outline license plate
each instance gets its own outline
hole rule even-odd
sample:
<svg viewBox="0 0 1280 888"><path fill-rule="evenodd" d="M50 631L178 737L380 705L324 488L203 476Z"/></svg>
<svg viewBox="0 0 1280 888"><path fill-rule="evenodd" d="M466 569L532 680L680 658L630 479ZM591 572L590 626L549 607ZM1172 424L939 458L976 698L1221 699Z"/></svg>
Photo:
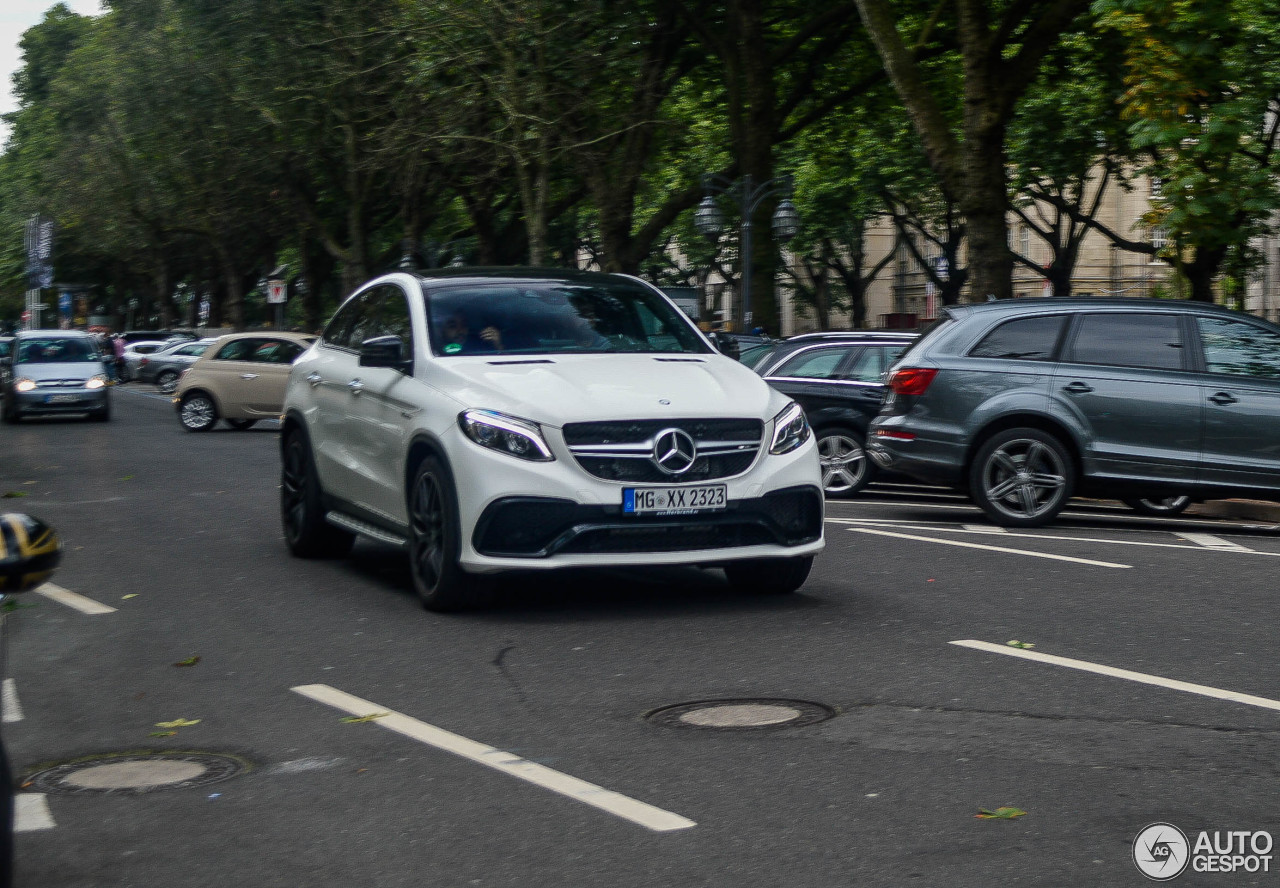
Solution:
<svg viewBox="0 0 1280 888"><path fill-rule="evenodd" d="M79 400L79 396L72 394L55 394L46 397L46 403L58 403L75 402Z"/></svg>
<svg viewBox="0 0 1280 888"><path fill-rule="evenodd" d="M723 510L727 503L726 485L705 485L689 487L624 488L623 493L623 513L628 514L647 514L656 515L685 514Z"/></svg>

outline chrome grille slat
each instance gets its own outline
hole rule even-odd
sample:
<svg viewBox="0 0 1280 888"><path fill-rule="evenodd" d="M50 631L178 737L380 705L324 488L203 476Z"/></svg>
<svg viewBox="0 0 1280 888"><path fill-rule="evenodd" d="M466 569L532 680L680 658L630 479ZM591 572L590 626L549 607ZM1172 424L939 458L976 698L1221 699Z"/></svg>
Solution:
<svg viewBox="0 0 1280 888"><path fill-rule="evenodd" d="M746 471L754 461L763 443L764 423L751 419L673 419L575 423L564 426L565 441L578 464L593 476L607 480L634 483L658 483L673 484L696 483L737 475ZM675 476L662 471L653 460L655 440L665 429L679 428L693 438L697 448L697 460L688 471Z"/></svg>

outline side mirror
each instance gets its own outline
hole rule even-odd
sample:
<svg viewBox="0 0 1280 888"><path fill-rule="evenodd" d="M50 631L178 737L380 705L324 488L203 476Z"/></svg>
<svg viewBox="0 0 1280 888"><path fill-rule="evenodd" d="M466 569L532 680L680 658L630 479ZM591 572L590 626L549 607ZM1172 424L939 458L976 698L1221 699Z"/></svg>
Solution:
<svg viewBox="0 0 1280 888"><path fill-rule="evenodd" d="M63 548L62 541L54 529L37 519L22 513L0 514L0 593L5 595L31 590L43 584L53 575L61 560Z"/></svg>
<svg viewBox="0 0 1280 888"><path fill-rule="evenodd" d="M412 370L412 357L404 355L404 345L399 337L393 335L373 338L362 342L359 357L359 367L387 367L406 372Z"/></svg>
<svg viewBox="0 0 1280 888"><path fill-rule="evenodd" d="M735 338L718 331L712 333L713 342L719 351L729 357L738 360L740 356L740 349L739 344Z"/></svg>

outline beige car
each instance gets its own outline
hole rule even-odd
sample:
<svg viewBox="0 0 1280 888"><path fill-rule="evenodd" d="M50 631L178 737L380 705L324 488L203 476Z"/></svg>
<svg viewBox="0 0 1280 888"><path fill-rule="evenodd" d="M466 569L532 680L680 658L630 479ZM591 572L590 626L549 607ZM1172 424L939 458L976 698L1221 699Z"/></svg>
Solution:
<svg viewBox="0 0 1280 888"><path fill-rule="evenodd" d="M173 401L183 427L191 432L208 431L222 418L235 429L248 429L261 419L278 419L281 414L291 364L308 349L317 337L303 334L262 331L229 335L218 339L180 378Z"/></svg>

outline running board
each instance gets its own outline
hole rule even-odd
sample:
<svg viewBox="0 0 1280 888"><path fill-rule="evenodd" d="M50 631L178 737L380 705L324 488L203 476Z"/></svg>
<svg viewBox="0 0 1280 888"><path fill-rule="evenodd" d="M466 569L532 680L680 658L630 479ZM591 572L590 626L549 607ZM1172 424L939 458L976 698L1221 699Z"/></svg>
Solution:
<svg viewBox="0 0 1280 888"><path fill-rule="evenodd" d="M327 522L342 529L385 543L402 548L407 547L408 543L407 539L384 529L341 512L331 511L324 516Z"/></svg>

